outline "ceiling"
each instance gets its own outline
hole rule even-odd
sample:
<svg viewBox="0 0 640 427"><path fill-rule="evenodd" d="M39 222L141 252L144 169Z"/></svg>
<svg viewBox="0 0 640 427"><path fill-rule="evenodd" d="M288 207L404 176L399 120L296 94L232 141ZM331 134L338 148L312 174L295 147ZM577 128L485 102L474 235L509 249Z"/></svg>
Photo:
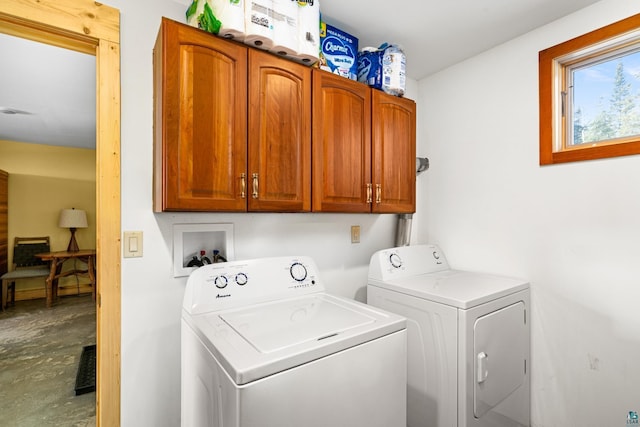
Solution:
<svg viewBox="0 0 640 427"><path fill-rule="evenodd" d="M401 7L391 6L389 0L321 0L322 15L325 21L359 38L359 46L378 46L384 42L402 45L407 58L407 76L418 80L598 1L592 0L404 0ZM3 60L0 69L0 140L6 140L76 147L95 148L95 57L88 55L0 34L0 56ZM187 8L192 0L173 0Z"/></svg>
<svg viewBox="0 0 640 427"><path fill-rule="evenodd" d="M84 148L95 148L96 135L96 73L94 56L56 47L11 36L0 33L0 58L3 58L0 69L0 140L4 140Z"/></svg>
<svg viewBox="0 0 640 427"><path fill-rule="evenodd" d="M404 0L401 7L389 7L389 0L321 0L322 19L358 37L360 47L377 46L384 42L395 43L402 46L407 58L407 75L417 81L441 70L594 3L599 0Z"/></svg>

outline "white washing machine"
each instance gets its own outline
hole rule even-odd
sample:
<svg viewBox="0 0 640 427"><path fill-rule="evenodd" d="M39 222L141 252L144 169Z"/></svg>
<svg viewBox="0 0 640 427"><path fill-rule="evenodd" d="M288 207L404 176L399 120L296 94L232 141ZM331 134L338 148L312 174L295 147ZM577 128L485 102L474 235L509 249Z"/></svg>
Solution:
<svg viewBox="0 0 640 427"><path fill-rule="evenodd" d="M187 281L182 312L182 365L181 426L193 427L405 427L406 421L406 321L403 317L348 299L327 294L314 263L309 257L277 257L206 265L193 272Z"/></svg>
<svg viewBox="0 0 640 427"><path fill-rule="evenodd" d="M407 427L528 427L530 423L530 328L528 319L530 299L529 285L525 280L454 270L450 269L445 257L438 247L431 245L416 245L377 251L370 260L367 299L369 304L407 317L408 346Z"/></svg>

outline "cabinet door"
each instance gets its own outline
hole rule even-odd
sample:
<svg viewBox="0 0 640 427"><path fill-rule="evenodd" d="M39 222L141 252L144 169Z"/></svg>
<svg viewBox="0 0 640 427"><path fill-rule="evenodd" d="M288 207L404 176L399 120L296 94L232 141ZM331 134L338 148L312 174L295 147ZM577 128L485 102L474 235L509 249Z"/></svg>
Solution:
<svg viewBox="0 0 640 427"><path fill-rule="evenodd" d="M257 50L249 50L249 126L248 145L249 149L248 188L248 210L253 211L269 211L294 212L311 211L311 72L310 68Z"/></svg>
<svg viewBox="0 0 640 427"><path fill-rule="evenodd" d="M370 212L371 208L368 195L371 182L371 90L367 86L321 70L313 70L313 103L312 148L313 167L312 192L312 210L327 212Z"/></svg>
<svg viewBox="0 0 640 427"><path fill-rule="evenodd" d="M247 90L247 48L215 37L202 31L164 18L154 51L155 106L154 185L154 210L159 211L246 211L246 200L243 196L243 176L246 172Z"/></svg>
<svg viewBox="0 0 640 427"><path fill-rule="evenodd" d="M416 147L416 104L411 100L393 96L374 90L372 96L372 148L373 188L374 199L372 207L372 212L383 213L415 213L416 173L415 159Z"/></svg>

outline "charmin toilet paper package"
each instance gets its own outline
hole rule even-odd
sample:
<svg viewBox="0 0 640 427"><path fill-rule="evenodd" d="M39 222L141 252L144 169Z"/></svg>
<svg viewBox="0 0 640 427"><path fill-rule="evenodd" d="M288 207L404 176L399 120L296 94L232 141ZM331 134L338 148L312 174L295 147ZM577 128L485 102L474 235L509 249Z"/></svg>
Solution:
<svg viewBox="0 0 640 427"><path fill-rule="evenodd" d="M274 27L273 20L273 0L245 0L245 37L244 41L246 44L266 50L270 50L273 46Z"/></svg>
<svg viewBox="0 0 640 427"><path fill-rule="evenodd" d="M406 80L406 58L404 53L400 47L392 44L384 43L379 48L367 47L362 49L358 54L358 81L365 83L374 88L382 90L387 93L397 96L403 96L405 92Z"/></svg>
<svg viewBox="0 0 640 427"><path fill-rule="evenodd" d="M353 80L357 80L357 62L358 42L357 38L347 33L321 21L320 26L320 41L321 45L320 56L320 68Z"/></svg>
<svg viewBox="0 0 640 427"><path fill-rule="evenodd" d="M297 31L298 25L298 5L296 0L273 0L273 45L270 51L282 56L291 56L297 53L298 47L298 35Z"/></svg>
<svg viewBox="0 0 640 427"><path fill-rule="evenodd" d="M358 54L358 66L357 71L358 77L358 81L368 84L371 87L378 89L382 89L382 69L383 51L373 47L364 47Z"/></svg>
<svg viewBox="0 0 640 427"><path fill-rule="evenodd" d="M298 12L298 21L297 32L298 50L294 57L297 61L310 65L317 62L319 58L320 40L320 6L318 0L307 0L305 1L296 1Z"/></svg>
<svg viewBox="0 0 640 427"><path fill-rule="evenodd" d="M238 40L242 40L244 36L244 0L194 0L186 12L187 22L189 25L200 28L211 33L219 35L226 38L233 38Z"/></svg>

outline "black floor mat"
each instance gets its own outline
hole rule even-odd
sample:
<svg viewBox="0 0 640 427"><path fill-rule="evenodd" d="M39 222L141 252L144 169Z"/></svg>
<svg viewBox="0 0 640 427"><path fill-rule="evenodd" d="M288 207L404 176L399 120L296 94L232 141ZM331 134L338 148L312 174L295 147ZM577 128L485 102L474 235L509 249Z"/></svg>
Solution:
<svg viewBox="0 0 640 427"><path fill-rule="evenodd" d="M79 395L96 391L95 390L96 376L96 345L92 345L83 347L77 373L75 387L75 396Z"/></svg>

